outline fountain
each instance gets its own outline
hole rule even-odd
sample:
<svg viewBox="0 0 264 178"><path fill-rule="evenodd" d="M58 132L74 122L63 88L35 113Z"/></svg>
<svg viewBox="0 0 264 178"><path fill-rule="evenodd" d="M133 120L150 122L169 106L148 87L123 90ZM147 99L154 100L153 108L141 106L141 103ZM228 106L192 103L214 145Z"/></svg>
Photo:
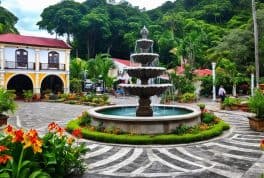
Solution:
<svg viewBox="0 0 264 178"><path fill-rule="evenodd" d="M114 127L119 128L125 132L140 134L148 134L169 133L178 126L182 124L192 126L197 125L200 121L201 111L188 107L179 106L159 105L152 106L150 97L156 95L162 94L167 88L173 86L170 84L149 84L150 79L160 76L166 69L162 67L153 67L154 60L158 59L159 55L153 52L153 40L147 39L148 33L149 33L145 25L141 31L142 39L136 40L135 54L131 54L131 59L135 62L141 64L141 67L130 67L126 69L129 76L134 77L140 80L142 84L120 84L120 87L123 87L127 93L140 97L139 98L138 106L131 105L129 106L111 106L95 108L90 110L90 114L93 118L92 123L95 126L99 124L103 124L103 126L107 128Z"/></svg>

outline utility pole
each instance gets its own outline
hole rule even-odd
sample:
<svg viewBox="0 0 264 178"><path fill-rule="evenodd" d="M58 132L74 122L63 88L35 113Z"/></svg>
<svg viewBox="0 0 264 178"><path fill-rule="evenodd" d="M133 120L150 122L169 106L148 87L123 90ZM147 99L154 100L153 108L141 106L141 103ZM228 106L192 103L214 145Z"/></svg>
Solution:
<svg viewBox="0 0 264 178"><path fill-rule="evenodd" d="M258 28L257 24L256 9L256 5L255 0L252 0L252 12L253 20L254 32L254 36L255 52L255 63L256 77L255 75L256 79L256 87L259 88L259 53L258 36Z"/></svg>

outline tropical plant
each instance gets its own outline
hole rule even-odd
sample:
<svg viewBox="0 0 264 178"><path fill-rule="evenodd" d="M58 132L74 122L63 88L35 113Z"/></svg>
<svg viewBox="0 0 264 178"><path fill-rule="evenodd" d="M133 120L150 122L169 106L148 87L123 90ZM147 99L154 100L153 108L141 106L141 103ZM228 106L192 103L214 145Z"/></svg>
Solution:
<svg viewBox="0 0 264 178"><path fill-rule="evenodd" d="M249 100L249 106L250 110L256 114L256 118L260 119L264 119L264 95L260 90L256 90L254 96L252 96Z"/></svg>
<svg viewBox="0 0 264 178"><path fill-rule="evenodd" d="M239 98L230 97L226 97L222 104L224 105L222 106L228 106L228 107L239 104L241 101Z"/></svg>
<svg viewBox="0 0 264 178"><path fill-rule="evenodd" d="M34 94L33 96L33 91L31 90L23 90L23 95L25 100L28 101L32 101Z"/></svg>
<svg viewBox="0 0 264 178"><path fill-rule="evenodd" d="M15 98L15 94L11 91L6 90L2 88L0 88L0 117L4 115L4 111L5 112L11 111L12 113L14 112L16 108L16 104L14 100Z"/></svg>
<svg viewBox="0 0 264 178"><path fill-rule="evenodd" d="M82 80L75 78L74 78L70 80L70 88L71 92L77 93L81 93L82 91Z"/></svg>
<svg viewBox="0 0 264 178"><path fill-rule="evenodd" d="M197 98L196 94L194 93L184 93L184 94L180 96L180 102L186 103L190 102L194 102Z"/></svg>

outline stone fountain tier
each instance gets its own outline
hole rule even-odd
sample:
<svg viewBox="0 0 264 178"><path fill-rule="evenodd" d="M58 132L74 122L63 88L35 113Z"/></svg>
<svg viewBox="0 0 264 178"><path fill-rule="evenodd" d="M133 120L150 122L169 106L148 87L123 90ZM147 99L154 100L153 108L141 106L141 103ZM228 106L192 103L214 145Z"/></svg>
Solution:
<svg viewBox="0 0 264 178"><path fill-rule="evenodd" d="M137 47L142 49L145 50L149 49L153 44L155 42L153 40L145 39L140 39L136 41Z"/></svg>
<svg viewBox="0 0 264 178"><path fill-rule="evenodd" d="M125 69L129 75L129 76L134 77L135 77L141 80L141 84L148 84L148 79L152 78L156 78L158 76L162 75L162 74L166 69L167 68L159 67L130 67Z"/></svg>
<svg viewBox="0 0 264 178"><path fill-rule="evenodd" d="M172 84L152 84L148 85L136 84L120 84L119 86L124 88L129 94L134 95L141 97L148 98L151 96L158 95L162 94L167 88L172 86Z"/></svg>
<svg viewBox="0 0 264 178"><path fill-rule="evenodd" d="M159 54L153 53L135 53L137 54L132 54L131 57L132 58L134 62L139 63L143 64L141 65L143 66L147 66L151 65L152 62L159 57Z"/></svg>

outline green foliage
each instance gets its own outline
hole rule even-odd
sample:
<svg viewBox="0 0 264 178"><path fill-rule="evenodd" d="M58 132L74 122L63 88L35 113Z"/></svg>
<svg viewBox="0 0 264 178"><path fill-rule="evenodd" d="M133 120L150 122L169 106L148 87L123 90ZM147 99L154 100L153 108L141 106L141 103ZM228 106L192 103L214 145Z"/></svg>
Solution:
<svg viewBox="0 0 264 178"><path fill-rule="evenodd" d="M77 118L80 120L80 126L86 126L90 125L91 121L92 118L90 117L88 112L84 111L86 112L81 113L83 114Z"/></svg>
<svg viewBox="0 0 264 178"><path fill-rule="evenodd" d="M184 93L184 94L180 96L180 102L186 103L193 102L197 99L197 97L195 93Z"/></svg>
<svg viewBox="0 0 264 178"><path fill-rule="evenodd" d="M195 88L191 80L188 79L184 76L179 76L173 73L171 74L170 75L170 80L174 86L175 88L176 89L177 89L179 94L189 93L193 93L195 90Z"/></svg>
<svg viewBox="0 0 264 178"><path fill-rule="evenodd" d="M202 114L202 122L208 124L212 123L216 117L215 115L211 113L206 112Z"/></svg>
<svg viewBox="0 0 264 178"><path fill-rule="evenodd" d="M16 16L6 9L0 6L0 34L5 33L18 33L17 29L15 27L16 22L17 24L18 18Z"/></svg>
<svg viewBox="0 0 264 178"><path fill-rule="evenodd" d="M151 135L130 135L124 134L118 135L105 133L94 131L92 131L88 129L82 129L82 133L84 138L110 143L131 144L135 144L139 145L143 144L168 144L187 143L204 140L212 138L221 134L225 130L229 129L229 125L226 123L222 121L220 121L220 122L216 124L211 128L210 129L193 134L189 134L177 135L173 134ZM71 120L67 125L67 130L71 132L75 129L79 128L79 121L77 120Z"/></svg>
<svg viewBox="0 0 264 178"><path fill-rule="evenodd" d="M197 106L201 109L205 109L206 105L203 103L198 103Z"/></svg>
<svg viewBox="0 0 264 178"><path fill-rule="evenodd" d="M23 90L23 95L25 100L28 101L32 101L33 97L33 91L31 90Z"/></svg>
<svg viewBox="0 0 264 178"><path fill-rule="evenodd" d="M43 151L42 155L44 170L45 170L53 177L63 177L68 176L74 174L74 175L78 175L82 174L85 170L84 160L80 158L83 155L87 152L87 149L83 143L79 145L68 144L67 139L68 141L68 136L60 136L55 133L48 132L43 138Z"/></svg>
<svg viewBox="0 0 264 178"><path fill-rule="evenodd" d="M200 78L200 79L202 83L201 84L201 89L200 94L206 96L210 96L212 94L213 82L212 76L207 76Z"/></svg>
<svg viewBox="0 0 264 178"><path fill-rule="evenodd" d="M264 119L264 96L263 92L259 91L261 90L256 90L254 96L252 96L249 100L249 107L251 111L255 113L257 118L262 119Z"/></svg>
<svg viewBox="0 0 264 178"><path fill-rule="evenodd" d="M171 132L178 135L182 135L188 133L188 131L189 131L191 127L184 125L179 125L176 129Z"/></svg>
<svg viewBox="0 0 264 178"><path fill-rule="evenodd" d="M16 104L14 100L16 96L15 95L12 91L9 91L2 88L0 88L0 115L3 115L5 111L6 112L11 111L12 113L14 112L16 108Z"/></svg>
<svg viewBox="0 0 264 178"><path fill-rule="evenodd" d="M238 98L230 97L226 97L223 103L222 102L223 106L228 106L228 107L239 104L240 102L241 104L241 100Z"/></svg>
<svg viewBox="0 0 264 178"><path fill-rule="evenodd" d="M77 93L81 93L82 91L82 80L75 78L74 78L70 80L70 88L71 92Z"/></svg>

